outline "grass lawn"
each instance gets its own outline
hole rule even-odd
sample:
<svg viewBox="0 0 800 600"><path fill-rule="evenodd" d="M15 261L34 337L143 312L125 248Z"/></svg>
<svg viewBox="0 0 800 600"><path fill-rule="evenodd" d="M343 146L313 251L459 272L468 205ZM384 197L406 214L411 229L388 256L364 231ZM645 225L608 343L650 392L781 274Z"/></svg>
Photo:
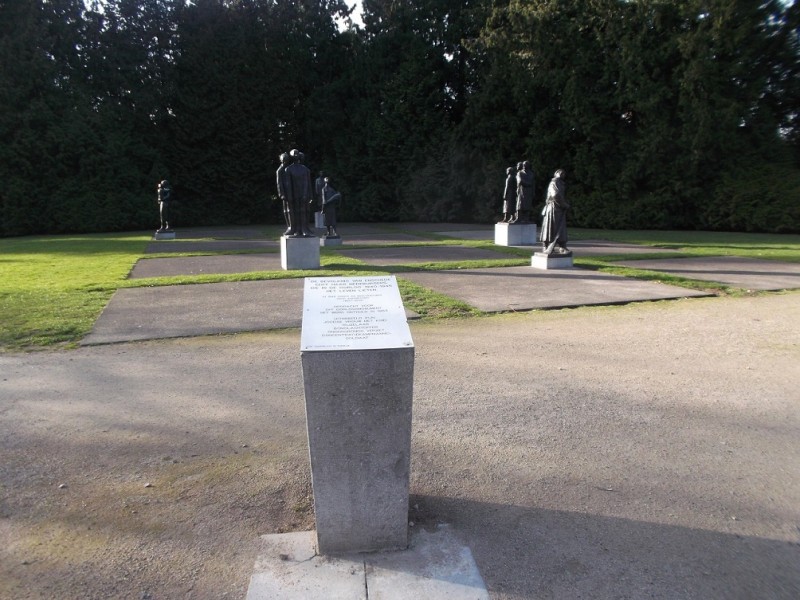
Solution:
<svg viewBox="0 0 800 600"><path fill-rule="evenodd" d="M183 276L152 279L126 280L127 275L137 260L143 256L152 234L145 232L62 236L42 236L0 239L0 352L74 345L89 332L114 291L119 288L327 275L347 276L394 273L401 274L410 268L401 265L380 270L336 253L335 249L323 249L321 271L278 271L222 275ZM800 263L800 236L734 233L584 230L574 229L569 231L572 239L600 239L649 245L680 250L690 256L735 255ZM450 298L401 280L401 292L407 306L424 317L433 318L475 315L479 312ZM427 245L459 245L490 248L507 255L494 260L472 261L415 266L414 270L491 267L529 264L531 249L496 247L490 241L432 239ZM708 287L708 283L691 281L657 273L615 266L613 261L621 257L576 258L579 266L691 287ZM717 288L722 294L728 291L725 287Z"/></svg>

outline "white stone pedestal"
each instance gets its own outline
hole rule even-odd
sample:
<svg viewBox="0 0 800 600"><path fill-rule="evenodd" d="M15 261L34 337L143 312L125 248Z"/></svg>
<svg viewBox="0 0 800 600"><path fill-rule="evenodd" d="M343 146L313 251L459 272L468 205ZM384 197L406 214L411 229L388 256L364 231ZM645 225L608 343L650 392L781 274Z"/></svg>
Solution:
<svg viewBox="0 0 800 600"><path fill-rule="evenodd" d="M531 265L532 267L545 270L552 269L569 269L573 267L573 258L571 253L564 255L554 254L550 255L540 252L538 252L533 254Z"/></svg>
<svg viewBox="0 0 800 600"><path fill-rule="evenodd" d="M154 235L154 240L158 241L165 240L173 240L176 238L176 234L174 230L168 230L164 231L156 231Z"/></svg>
<svg viewBox="0 0 800 600"><path fill-rule="evenodd" d="M341 237L337 238L328 238L323 235L320 239L320 247L335 246L342 246L343 242Z"/></svg>
<svg viewBox="0 0 800 600"><path fill-rule="evenodd" d="M315 224L315 228L322 229L326 228L325 224L324 213L320 211L314 213Z"/></svg>
<svg viewBox="0 0 800 600"><path fill-rule="evenodd" d="M512 223L495 223L495 244L503 246L531 246L536 244L536 238L537 228L535 223L522 224Z"/></svg>
<svg viewBox="0 0 800 600"><path fill-rule="evenodd" d="M334 554L401 549L408 545L408 508L414 348L396 281L392 275L387 277L307 278L305 283L301 340L301 354L318 549L319 554Z"/></svg>
<svg viewBox="0 0 800 600"><path fill-rule="evenodd" d="M281 261L281 265L284 270L297 270L316 269L320 268L320 245L317 237L296 238L284 236L280 237Z"/></svg>

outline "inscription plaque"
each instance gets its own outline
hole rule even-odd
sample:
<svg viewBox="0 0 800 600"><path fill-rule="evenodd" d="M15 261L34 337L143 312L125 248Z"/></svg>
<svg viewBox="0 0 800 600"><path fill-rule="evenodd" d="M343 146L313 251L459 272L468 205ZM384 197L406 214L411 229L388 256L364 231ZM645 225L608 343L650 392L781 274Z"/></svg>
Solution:
<svg viewBox="0 0 800 600"><path fill-rule="evenodd" d="M336 278L317 277L305 279L301 351L362 350L412 347L413 343L395 276L355 277Z"/></svg>

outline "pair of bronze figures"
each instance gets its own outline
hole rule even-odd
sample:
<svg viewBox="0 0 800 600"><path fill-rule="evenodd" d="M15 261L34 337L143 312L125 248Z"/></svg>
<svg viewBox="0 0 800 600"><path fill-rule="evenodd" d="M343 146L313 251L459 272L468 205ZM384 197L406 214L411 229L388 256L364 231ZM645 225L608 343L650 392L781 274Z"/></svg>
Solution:
<svg viewBox="0 0 800 600"><path fill-rule="evenodd" d="M566 200L565 189L565 171L558 168L549 184L544 208L542 212L543 218L539 239L542 244L543 252L549 255L555 252L562 254L570 253L567 247L566 213L570 206ZM499 222L527 224L531 222L531 212L533 207L534 187L534 173L528 160L517 164L516 173L513 167L508 167L503 197L503 219Z"/></svg>
<svg viewBox="0 0 800 600"><path fill-rule="evenodd" d="M282 202L287 229L283 234L288 237L316 237L309 226L308 207L313 203L315 192L326 218L327 237L338 237L336 231L335 202L339 200L341 196L330 186L328 179L323 177L322 172L312 188L311 171L303 164L304 156L299 150L294 149L287 153L281 153L280 158L280 165L276 173L276 182L278 195Z"/></svg>

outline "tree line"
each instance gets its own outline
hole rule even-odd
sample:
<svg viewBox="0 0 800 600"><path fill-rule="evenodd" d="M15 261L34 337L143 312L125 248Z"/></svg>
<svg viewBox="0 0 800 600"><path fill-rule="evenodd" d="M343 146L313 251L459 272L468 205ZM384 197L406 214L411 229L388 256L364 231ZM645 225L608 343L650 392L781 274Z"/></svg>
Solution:
<svg viewBox="0 0 800 600"><path fill-rule="evenodd" d="M173 185L175 226L281 222L282 215L274 184L279 154L294 148L302 150L313 173L323 170L343 197L341 220L491 222L500 214L506 168L528 159L536 172L536 197L540 205L553 170L565 168L572 225L609 228L661 228L783 232L800 231L800 7L794 2L769 0L363 0L363 24L354 25L344 0L0 0L0 235L148 229L157 226L156 185L165 178Z"/></svg>

